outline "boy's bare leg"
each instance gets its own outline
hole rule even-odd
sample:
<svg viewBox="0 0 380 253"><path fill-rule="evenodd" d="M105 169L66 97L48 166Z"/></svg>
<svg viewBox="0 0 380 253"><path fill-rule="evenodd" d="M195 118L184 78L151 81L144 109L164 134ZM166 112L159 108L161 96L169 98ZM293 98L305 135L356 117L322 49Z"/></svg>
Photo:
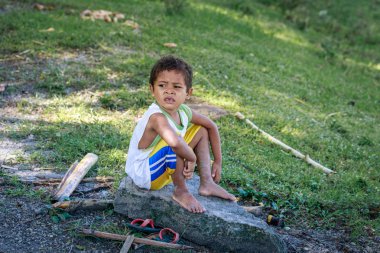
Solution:
<svg viewBox="0 0 380 253"><path fill-rule="evenodd" d="M172 198L177 202L184 208L191 212L196 213L202 213L206 211L202 205L195 198L188 190L185 178L183 174L184 164L184 160L181 158L177 156L176 165L176 169L174 173L172 174L172 178L174 186L174 190Z"/></svg>
<svg viewBox="0 0 380 253"><path fill-rule="evenodd" d="M208 133L206 129L202 127L197 133L189 144L189 146L193 148L197 159L197 165L199 172L200 177L200 181L199 194L205 196L215 196L229 200L236 201L235 196L229 193L224 189L213 181L211 174L211 165L209 145L209 140Z"/></svg>

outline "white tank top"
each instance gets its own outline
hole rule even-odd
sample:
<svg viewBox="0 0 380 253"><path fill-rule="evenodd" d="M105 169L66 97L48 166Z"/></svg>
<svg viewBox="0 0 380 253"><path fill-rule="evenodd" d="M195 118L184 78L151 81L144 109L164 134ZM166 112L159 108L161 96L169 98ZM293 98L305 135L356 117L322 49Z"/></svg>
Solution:
<svg viewBox="0 0 380 253"><path fill-rule="evenodd" d="M141 188L150 189L151 183L151 179L149 167L149 156L154 147L161 138L159 135L147 149L139 149L138 144L142 137L150 117L152 115L156 113L161 113L165 115L170 125L176 132L180 136L184 137L191 120L192 112L190 108L186 105L182 104L179 108L178 112L181 120L182 126L178 125L164 109L162 109L155 103L153 103L144 114L137 124L135 128L130 142L126 164L126 173L131 177L135 184Z"/></svg>

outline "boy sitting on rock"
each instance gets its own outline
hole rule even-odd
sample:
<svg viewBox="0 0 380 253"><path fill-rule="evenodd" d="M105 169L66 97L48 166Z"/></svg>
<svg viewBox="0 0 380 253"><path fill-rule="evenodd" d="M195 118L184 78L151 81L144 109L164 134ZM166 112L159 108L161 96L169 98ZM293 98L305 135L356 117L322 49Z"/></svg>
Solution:
<svg viewBox="0 0 380 253"><path fill-rule="evenodd" d="M215 123L208 118L191 110L184 102L192 95L192 69L186 62L181 59L171 56L162 57L153 67L150 76L150 90L156 101L152 104L139 121L133 133L130 143L126 165L126 172L133 180L136 185L142 188L157 190L172 182L174 186L173 199L190 212L197 213L202 213L206 210L188 190L186 180L192 178L196 162L199 171L200 181L199 194L205 196L215 196L236 202L235 197L217 184L221 178L221 169L222 159L220 139L218 129ZM209 144L211 144L214 160L211 168Z"/></svg>

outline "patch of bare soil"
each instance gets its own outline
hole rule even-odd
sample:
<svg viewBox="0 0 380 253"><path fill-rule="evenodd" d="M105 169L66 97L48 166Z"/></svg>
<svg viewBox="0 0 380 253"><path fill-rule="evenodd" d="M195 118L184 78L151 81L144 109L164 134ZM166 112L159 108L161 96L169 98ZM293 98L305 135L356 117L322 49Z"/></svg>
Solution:
<svg viewBox="0 0 380 253"><path fill-rule="evenodd" d="M186 104L192 109L200 114L208 116L210 118L215 120L223 116L228 115L228 113L227 111L223 109L209 104L195 97L191 97L190 100L188 100Z"/></svg>
<svg viewBox="0 0 380 253"><path fill-rule="evenodd" d="M92 211L79 210L71 212L69 216L58 221L53 218L60 210L53 210L49 201L49 197L54 189L50 187L44 187L46 194L45 200L38 197L16 196L11 195L18 191L20 186L15 186L0 177L0 220L2 221L0 227L0 253L51 252L119 252L124 242L85 236L80 232L84 229L91 229L111 233L125 235L129 233L127 226L130 220L126 217L113 212L112 208L106 210ZM71 199L78 200L83 200L93 198L101 199L103 195L109 199L113 199L113 194L109 192L102 191L95 193L84 193L74 192ZM130 250L134 252L180 252L170 249L160 248L144 245L140 245L135 249ZM186 252L210 252L204 248L187 241L183 241L184 244L194 247L194 249ZM40 190L43 189L39 186L33 190Z"/></svg>
<svg viewBox="0 0 380 253"><path fill-rule="evenodd" d="M121 247L120 242L90 238L84 238L77 233L78 228L89 228L106 224L122 226L125 218L116 214L108 215L104 211L80 212L73 214L73 216L65 221L58 223L54 223L46 206L48 204L39 199L31 197L11 197L6 193L15 190L12 186L3 186L0 186L0 218L1 222L0 229L0 252L24 253L29 252L118 252Z"/></svg>
<svg viewBox="0 0 380 253"><path fill-rule="evenodd" d="M278 233L283 236L284 240L288 246L288 252L301 252L324 253L372 253L379 252L380 248L380 237L374 237L370 238L366 237L361 237L353 241L350 236L344 233L344 231L322 230L315 230L309 229L295 228L287 231L283 230L278 230Z"/></svg>

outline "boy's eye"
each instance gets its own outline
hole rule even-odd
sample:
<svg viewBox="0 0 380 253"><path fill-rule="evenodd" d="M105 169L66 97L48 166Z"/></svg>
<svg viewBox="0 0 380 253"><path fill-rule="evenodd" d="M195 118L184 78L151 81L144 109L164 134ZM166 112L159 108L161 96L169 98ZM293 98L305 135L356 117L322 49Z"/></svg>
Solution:
<svg viewBox="0 0 380 253"><path fill-rule="evenodd" d="M159 87L164 87L164 84L158 84Z"/></svg>
<svg viewBox="0 0 380 253"><path fill-rule="evenodd" d="M182 88L182 86L174 86L174 88L178 89Z"/></svg>

